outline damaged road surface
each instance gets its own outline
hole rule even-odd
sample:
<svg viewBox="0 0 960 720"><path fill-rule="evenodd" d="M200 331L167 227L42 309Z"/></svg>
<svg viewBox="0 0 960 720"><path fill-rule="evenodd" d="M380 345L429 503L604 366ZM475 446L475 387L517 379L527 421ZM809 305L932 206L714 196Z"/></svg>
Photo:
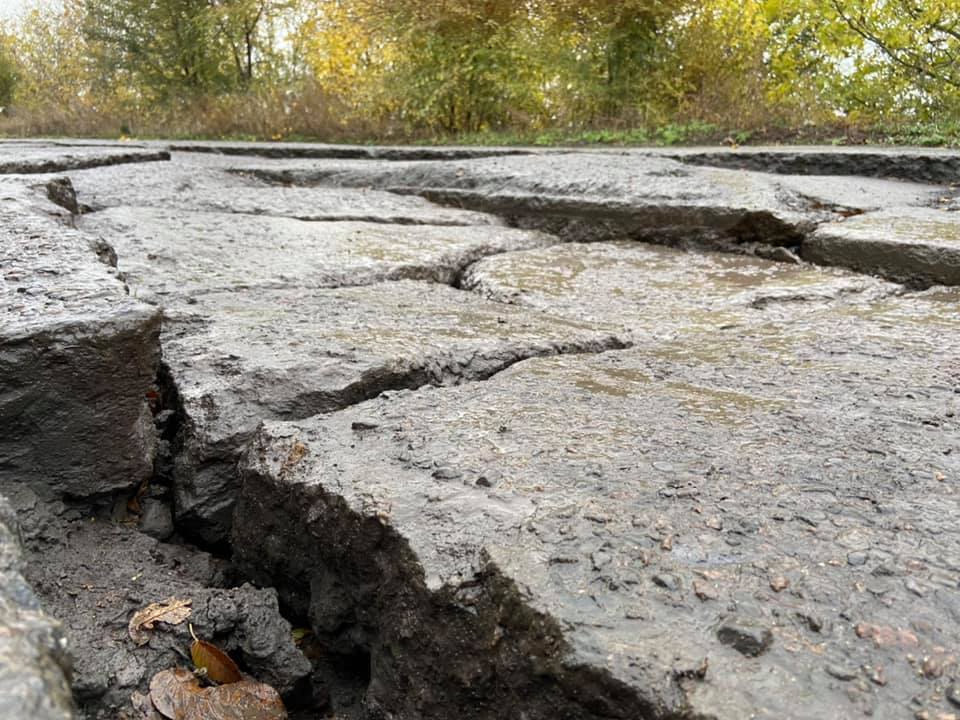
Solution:
<svg viewBox="0 0 960 720"><path fill-rule="evenodd" d="M912 168L949 168L953 158L909 156L892 180L842 176L856 160L811 152L799 163L766 153L751 156L747 172L709 154L430 152L316 146L204 145L166 155L160 146L0 144L8 176L0 176L0 294L4 299L0 344L0 606L0 716L153 719L174 716L153 678L219 681L164 671L195 668L194 636L228 654L247 682L269 685L293 718L410 719L467 718L948 718L960 712L960 537L954 530L960 469L960 293L953 254L960 227L950 187L910 182Z"/></svg>

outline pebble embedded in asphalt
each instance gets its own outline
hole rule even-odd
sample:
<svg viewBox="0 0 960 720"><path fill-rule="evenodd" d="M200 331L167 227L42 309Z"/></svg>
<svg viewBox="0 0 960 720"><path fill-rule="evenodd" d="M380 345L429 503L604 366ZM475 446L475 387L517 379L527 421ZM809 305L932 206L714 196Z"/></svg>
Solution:
<svg viewBox="0 0 960 720"><path fill-rule="evenodd" d="M769 628L755 623L751 621L733 618L724 622L717 630L717 636L721 643L732 647L743 655L750 657L756 657L761 655L769 648L773 641L773 634Z"/></svg>

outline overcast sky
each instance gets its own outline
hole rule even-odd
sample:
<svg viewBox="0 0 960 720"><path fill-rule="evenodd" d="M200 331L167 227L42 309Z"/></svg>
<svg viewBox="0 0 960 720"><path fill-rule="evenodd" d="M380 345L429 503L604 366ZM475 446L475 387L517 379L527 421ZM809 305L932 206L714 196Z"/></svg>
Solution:
<svg viewBox="0 0 960 720"><path fill-rule="evenodd" d="M28 4L28 0L0 0L0 18L9 19L17 16L24 7Z"/></svg>

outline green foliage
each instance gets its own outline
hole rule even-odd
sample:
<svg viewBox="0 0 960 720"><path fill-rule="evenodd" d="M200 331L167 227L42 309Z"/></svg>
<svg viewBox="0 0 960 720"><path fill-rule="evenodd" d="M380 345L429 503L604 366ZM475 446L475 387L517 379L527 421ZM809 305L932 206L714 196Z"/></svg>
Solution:
<svg viewBox="0 0 960 720"><path fill-rule="evenodd" d="M14 42L0 29L0 108L9 106L13 99L18 80L18 69L14 61L12 47Z"/></svg>
<svg viewBox="0 0 960 720"><path fill-rule="evenodd" d="M953 143L960 110L960 7L955 0L569 0L91 0L64 0L61 9L26 14L8 38L0 34L0 100L55 127L80 127L79 117L106 132L137 132L343 139L500 139L525 143L674 144L723 140L739 144L758 139L894 137L917 143Z"/></svg>
<svg viewBox="0 0 960 720"><path fill-rule="evenodd" d="M102 81L109 85L126 84L133 87L148 103L204 94L219 94L250 86L261 74L266 75L275 70L272 21L291 5L273 0L88 0L83 3L82 35Z"/></svg>
<svg viewBox="0 0 960 720"><path fill-rule="evenodd" d="M945 114L956 115L960 107L960 8L954 0L833 0L767 0L767 17L771 31L773 57L770 68L774 71L773 95L780 101L798 103L820 120L825 112L848 118L853 122L932 121Z"/></svg>
<svg viewBox="0 0 960 720"><path fill-rule="evenodd" d="M475 131L502 125L509 119L509 110L522 108L525 102L524 70L527 66L521 49L516 44L513 22L522 17L522 6L510 0L495 0L486 4L482 12L473 8L471 3L385 2L382 7L391 25L398 50L387 90L389 98L398 110L400 119L409 124L447 131Z"/></svg>

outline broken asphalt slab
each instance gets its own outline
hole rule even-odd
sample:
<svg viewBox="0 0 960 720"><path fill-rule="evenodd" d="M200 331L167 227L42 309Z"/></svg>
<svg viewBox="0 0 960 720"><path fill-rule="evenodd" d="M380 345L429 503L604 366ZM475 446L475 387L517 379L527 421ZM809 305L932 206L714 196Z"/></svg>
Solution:
<svg viewBox="0 0 960 720"><path fill-rule="evenodd" d="M62 172L72 170L129 163L141 163L170 160L170 153L163 149L150 149L142 147L132 147L121 144L98 145L94 144L72 144L41 142L18 142L0 141L0 174L26 174Z"/></svg>
<svg viewBox="0 0 960 720"><path fill-rule="evenodd" d="M152 475L156 440L147 396L155 381L159 356L160 312L127 296L111 268L98 260L88 237L37 211L30 203L40 202L19 185L4 184L0 210L0 298L0 427L0 487L24 483L49 496L89 497L131 488Z"/></svg>
<svg viewBox="0 0 960 720"><path fill-rule="evenodd" d="M694 406L727 414L723 394L712 396L706 385L731 383L767 399L810 396L810 404L851 393L849 403L873 410L913 399L940 397L914 420L936 427L949 422L960 380L954 360L960 350L960 289L935 288L922 292L908 292L894 284L835 269L791 265L714 253L688 253L630 243L569 244L486 259L471 268L462 285L494 298L587 323L598 317L615 318L620 332L653 358L687 368L700 381L688 386Z"/></svg>
<svg viewBox="0 0 960 720"><path fill-rule="evenodd" d="M923 706L942 710L941 693L957 672L948 652L958 638L945 617L958 618L956 562L960 549L951 528L959 461L947 453L960 439L956 420L943 418L943 407L958 410L952 389L882 410L830 398L830 385L851 380L826 374L818 390L799 383L821 369L770 367L755 385L785 381L802 390L800 399L781 388L744 388L729 368L711 383L683 366L650 358L639 349L600 356L538 359L515 366L485 383L388 395L331 415L294 423L264 423L241 466L244 484L233 527L236 560L260 582L273 584L342 652L361 645L372 655L370 695L388 711L420 717L481 717L506 704L529 717L856 717L901 717L911 696ZM939 428L918 421L933 406L941 413ZM939 664L929 677L917 673L923 657Z"/></svg>
<svg viewBox="0 0 960 720"><path fill-rule="evenodd" d="M195 156L177 155L174 162L151 165L122 165L69 173L79 202L87 212L122 206L162 208L196 212L202 211L285 217L310 221L359 221L401 224L449 225L481 225L499 222L494 216L442 207L415 196L401 196L381 191L358 192L331 188L291 188L269 184L228 172L222 167L197 160Z"/></svg>
<svg viewBox="0 0 960 720"><path fill-rule="evenodd" d="M452 285L464 268L482 256L558 242L547 234L495 226L416 226L350 222L315 223L287 218L151 208L120 207L78 217L77 224L84 232L105 239L116 249L120 269L134 296L151 301L247 287L329 287L366 284L399 279L419 279Z"/></svg>
<svg viewBox="0 0 960 720"><path fill-rule="evenodd" d="M688 166L660 156L631 153L571 153L439 163L318 163L291 168L249 165L246 170L260 177L284 182L382 188L402 193L415 193L444 203L498 213L519 227L539 227L571 240L633 239L687 247L700 242L719 249L749 252L773 259L795 261L794 256L771 246L784 245L796 249L812 243L811 251L800 250L807 260L845 266L910 283L956 283L944 242L960 223L944 211L923 239L909 233L893 237L889 243L869 245L863 236L854 238L840 232L831 235L833 247L827 254L817 228L843 227L837 222L859 215L864 228L875 213L921 216L944 195L942 186L865 178L773 176L760 173Z"/></svg>
<svg viewBox="0 0 960 720"><path fill-rule="evenodd" d="M508 217L563 218L612 225L621 237L664 234L672 230L715 232L737 241L759 240L771 244L798 244L803 233L819 216L801 196L783 191L761 175L687 166L668 159L621 154L573 153L523 157L499 157L457 162L320 162L288 169L251 165L247 169L261 178L302 185L314 184L385 189L395 192L417 194L445 204L491 212Z"/></svg>
<svg viewBox="0 0 960 720"><path fill-rule="evenodd" d="M601 352L627 344L602 324L577 322L502 305L441 285L405 281L326 290L289 289L203 294L184 313L168 312L163 338L164 362L176 396L179 427L175 451L174 481L178 524L209 544L226 540L237 490L236 461L261 419L303 418L340 409L390 390L483 380L526 358L567 353Z"/></svg>
<svg viewBox="0 0 960 720"><path fill-rule="evenodd" d="M960 217L957 213L937 209L902 208L866 214L823 225L804 242L802 252L804 259L824 265L841 265L903 282L926 286L933 284L960 285Z"/></svg>
<svg viewBox="0 0 960 720"><path fill-rule="evenodd" d="M387 711L424 717L481 717L493 707L511 705L532 718L563 717L901 717L908 707L936 712L958 669L948 650L958 638L942 617L960 617L956 596L960 546L949 529L960 467L953 449L960 440L960 381L954 362L960 317L955 290L893 295L888 284L844 273L711 256L622 244L555 247L485 260L466 277L527 290L512 299L576 319L617 318L637 343L631 351L524 361L480 384L395 393L326 416L293 423L265 423L240 466L244 484L233 527L233 545L241 565L301 610L339 652L371 652L371 694ZM549 267L551 279L535 281Z"/></svg>
<svg viewBox="0 0 960 720"><path fill-rule="evenodd" d="M949 149L910 147L844 146L742 146L727 149L714 147L625 148L526 147L378 146L323 145L300 143L251 143L205 142L201 143L173 143L168 148L173 151L293 160L322 159L347 160L460 160L517 155L544 155L574 153L621 154L626 153L673 159L687 164L776 174L888 178L920 183L946 184L960 181L960 152Z"/></svg>
<svg viewBox="0 0 960 720"><path fill-rule="evenodd" d="M835 299L850 295L881 296L898 291L899 286L838 269L828 269L712 252L693 252L632 242L608 243L570 243L482 259L470 267L463 277L460 286L501 302L517 304L585 321L602 320L614 323L638 339L692 336L698 344L706 333L730 331L740 327L768 323L774 316L788 321Z"/></svg>

